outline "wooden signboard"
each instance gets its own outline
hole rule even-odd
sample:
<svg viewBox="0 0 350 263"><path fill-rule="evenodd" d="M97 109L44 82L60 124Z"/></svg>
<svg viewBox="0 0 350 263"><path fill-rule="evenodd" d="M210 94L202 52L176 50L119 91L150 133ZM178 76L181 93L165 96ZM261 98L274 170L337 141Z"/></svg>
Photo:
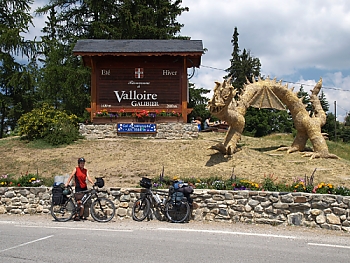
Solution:
<svg viewBox="0 0 350 263"><path fill-rule="evenodd" d="M168 109L181 111L182 94L181 91L182 65L179 61L174 63L171 57L157 61L154 57L145 58L141 61L134 59L129 59L123 58L119 59L118 63L111 63L108 59L104 58L99 59L97 64L96 71L98 75L97 84L97 107L102 109L107 108L111 111L116 111L122 109L130 110L139 109Z"/></svg>
<svg viewBox="0 0 350 263"><path fill-rule="evenodd" d="M187 108L188 96L188 89L187 68L200 67L200 62L203 51L202 40L165 40L147 39L117 40L87 39L77 41L73 51L75 55L82 56L85 65L91 68L91 108L87 109L91 112L91 120L98 115L99 110L110 113L126 112L133 113L142 111L157 112L172 112L174 116L182 116L179 120L187 122L187 115L193 110Z"/></svg>

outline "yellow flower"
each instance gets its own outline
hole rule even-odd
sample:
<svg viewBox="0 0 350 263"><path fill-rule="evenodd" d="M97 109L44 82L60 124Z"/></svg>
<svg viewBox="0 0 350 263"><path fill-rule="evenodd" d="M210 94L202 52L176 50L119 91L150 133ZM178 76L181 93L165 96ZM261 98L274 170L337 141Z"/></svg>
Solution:
<svg viewBox="0 0 350 263"><path fill-rule="evenodd" d="M4 185L4 182L1 182L1 185Z"/></svg>
<svg viewBox="0 0 350 263"><path fill-rule="evenodd" d="M33 177L29 180L34 181L37 179Z"/></svg>

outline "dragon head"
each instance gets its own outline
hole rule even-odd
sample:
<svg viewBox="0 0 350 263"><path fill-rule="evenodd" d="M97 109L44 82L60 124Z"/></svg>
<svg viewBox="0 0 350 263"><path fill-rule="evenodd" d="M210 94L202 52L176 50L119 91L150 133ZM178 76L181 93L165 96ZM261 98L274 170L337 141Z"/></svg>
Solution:
<svg viewBox="0 0 350 263"><path fill-rule="evenodd" d="M213 115L218 117L223 114L224 114L227 108L233 101L234 96L236 95L237 91L230 83L231 78L229 78L222 83L218 82L215 82L216 86L214 88L214 93L212 99L208 101L208 106L207 106L209 110Z"/></svg>

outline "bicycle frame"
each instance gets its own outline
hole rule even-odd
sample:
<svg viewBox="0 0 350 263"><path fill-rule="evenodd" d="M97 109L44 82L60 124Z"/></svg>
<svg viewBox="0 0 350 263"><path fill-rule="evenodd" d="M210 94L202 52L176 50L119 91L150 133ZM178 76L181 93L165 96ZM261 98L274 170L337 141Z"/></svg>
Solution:
<svg viewBox="0 0 350 263"><path fill-rule="evenodd" d="M188 202L183 200L179 201L171 199L169 193L165 191L158 190L152 191L152 189L147 187L144 193L142 193L140 198L135 201L132 211L132 216L134 220L138 221L142 221L146 218L151 219L152 215L159 219L156 212L153 208L159 209L166 219L176 223L180 223L185 221L188 217L190 212L190 208ZM163 199L158 200L157 193L167 194Z"/></svg>

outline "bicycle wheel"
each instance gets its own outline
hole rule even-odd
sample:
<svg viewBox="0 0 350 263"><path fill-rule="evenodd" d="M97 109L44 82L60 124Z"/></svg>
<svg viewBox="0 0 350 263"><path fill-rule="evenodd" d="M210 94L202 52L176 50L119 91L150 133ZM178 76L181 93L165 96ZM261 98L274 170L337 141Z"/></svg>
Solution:
<svg viewBox="0 0 350 263"><path fill-rule="evenodd" d="M170 201L166 203L166 205L165 210L167 218L172 222L175 223L181 223L185 221L189 216L190 212L190 208L188 202L180 201L178 202Z"/></svg>
<svg viewBox="0 0 350 263"><path fill-rule="evenodd" d="M113 202L109 199L102 197L94 200L91 205L90 210L91 215L93 219L99 222L107 222L111 220L114 217L115 213L115 206Z"/></svg>
<svg viewBox="0 0 350 263"><path fill-rule="evenodd" d="M51 204L51 214L55 220L62 222L68 221L68 220L72 219L72 218L76 211L75 206L72 200L73 199L69 199L63 204L59 205Z"/></svg>
<svg viewBox="0 0 350 263"><path fill-rule="evenodd" d="M133 206L132 211L132 218L136 221L143 221L148 215L150 211L150 201L147 199L149 198L141 198L137 199Z"/></svg>

